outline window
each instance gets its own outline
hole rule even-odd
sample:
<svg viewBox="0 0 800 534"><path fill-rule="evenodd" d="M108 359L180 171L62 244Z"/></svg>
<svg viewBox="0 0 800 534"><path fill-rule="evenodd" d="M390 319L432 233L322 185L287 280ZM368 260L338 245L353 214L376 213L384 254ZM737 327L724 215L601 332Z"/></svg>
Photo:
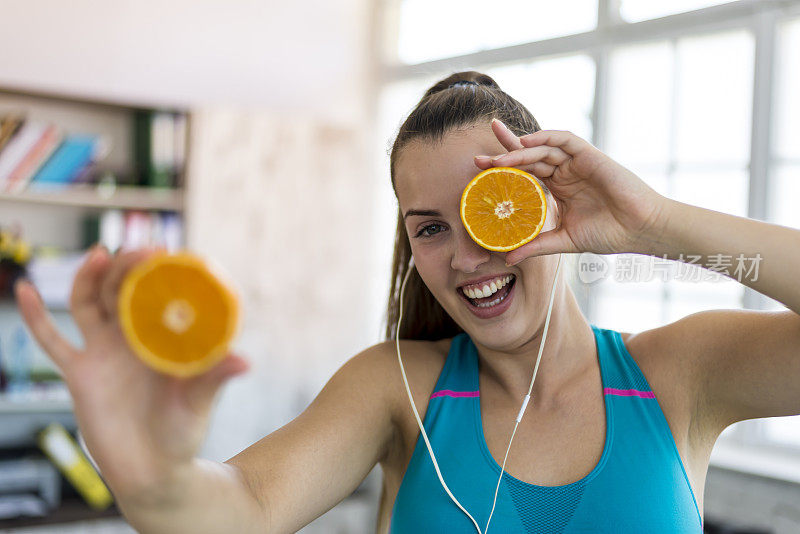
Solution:
<svg viewBox="0 0 800 534"><path fill-rule="evenodd" d="M690 37L618 47L609 54L606 152L641 176L655 190L671 198L718 211L745 216L748 208L748 176L754 45L752 36L746 30L727 33ZM637 256L612 256L616 275L598 284L595 296L597 320L609 328L638 330L656 327L701 310L742 307L743 286L726 278L704 282L691 277L676 274L679 265Z"/></svg>
<svg viewBox="0 0 800 534"><path fill-rule="evenodd" d="M597 21L597 0L561 0L557 2L533 2L526 0L498 0L490 4L482 0L462 0L456 3L445 0L403 0L400 5L399 16L399 36L396 55L400 62L412 64L550 38L593 30Z"/></svg>
<svg viewBox="0 0 800 534"><path fill-rule="evenodd" d="M483 70L497 81L503 90L519 101L531 111L543 129L569 130L587 139L591 139L592 133L591 113L593 104L595 73L594 61L586 55L576 55L541 60L532 62L523 62L484 68Z"/></svg>
<svg viewBox="0 0 800 534"><path fill-rule="evenodd" d="M574 0L547 3L504 0L491 6L491 14L514 13L492 26L485 3L467 0L454 9L439 0L394 0L400 8L395 23L398 37L388 63L380 101L381 157L385 160L386 144L403 118L429 85L444 75L459 70L474 69L488 73L507 91L530 109L543 128L568 129L589 140L637 174L655 190L671 198L730 214L768 218L772 222L800 228L800 212L795 205L800 195L800 13L800 0L787 0L778 7L770 2L703 0L650 1L646 0ZM577 275L580 259L572 256L565 265L576 296L592 324L632 332L659 326L703 309L740 308L781 309L780 303L756 298L738 282L721 277L716 281L688 281L677 272L685 264L632 255L603 256L610 268L604 280L584 285ZM800 416L749 421L729 427L722 436L733 440L800 447ZM751 157L754 124L770 125L770 157ZM753 87L770 82L768 69L755 69L757 49L761 60L774 65L774 93L765 107ZM765 207L750 196L751 187L763 188ZM391 215L390 232L394 230L394 210L383 210Z"/></svg>
<svg viewBox="0 0 800 534"><path fill-rule="evenodd" d="M657 2L650 0L620 0L620 15L623 20L627 22L636 22L648 19L656 18L683 12L700 9L721 4L730 3L730 0L672 0L668 2Z"/></svg>

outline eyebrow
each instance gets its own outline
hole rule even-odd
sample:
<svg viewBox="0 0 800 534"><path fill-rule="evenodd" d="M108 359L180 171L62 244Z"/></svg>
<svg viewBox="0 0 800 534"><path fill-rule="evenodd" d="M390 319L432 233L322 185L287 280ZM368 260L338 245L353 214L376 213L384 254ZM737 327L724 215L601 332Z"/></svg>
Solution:
<svg viewBox="0 0 800 534"><path fill-rule="evenodd" d="M416 215L421 216L441 216L441 212L434 210L419 210L411 209L406 212L403 218L405 220L407 217Z"/></svg>

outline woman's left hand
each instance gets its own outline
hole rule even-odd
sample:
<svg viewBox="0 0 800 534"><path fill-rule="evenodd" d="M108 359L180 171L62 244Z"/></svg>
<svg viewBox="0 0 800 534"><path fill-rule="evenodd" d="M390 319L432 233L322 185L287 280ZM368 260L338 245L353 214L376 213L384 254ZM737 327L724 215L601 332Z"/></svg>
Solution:
<svg viewBox="0 0 800 534"><path fill-rule="evenodd" d="M555 229L544 231L526 245L507 253L506 262L512 266L528 257L559 253L592 252L602 254L630 252L647 253L658 236L664 220L668 199L660 195L633 173L616 162L586 141L566 131L540 131L519 138L501 122L494 119L492 128L497 138L509 152L498 156L476 156L475 165L482 169L493 167L515 167L530 173L540 179L550 190L557 204L559 220Z"/></svg>

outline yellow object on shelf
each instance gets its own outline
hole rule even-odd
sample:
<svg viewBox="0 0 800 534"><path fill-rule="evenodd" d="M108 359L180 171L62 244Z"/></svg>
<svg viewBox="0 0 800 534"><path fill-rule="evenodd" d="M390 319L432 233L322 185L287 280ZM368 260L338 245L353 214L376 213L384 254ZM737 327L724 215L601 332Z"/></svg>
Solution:
<svg viewBox="0 0 800 534"><path fill-rule="evenodd" d="M53 463L90 506L95 509L102 510L108 508L113 501L113 496L80 448L63 426L57 423L52 423L39 433L39 446Z"/></svg>

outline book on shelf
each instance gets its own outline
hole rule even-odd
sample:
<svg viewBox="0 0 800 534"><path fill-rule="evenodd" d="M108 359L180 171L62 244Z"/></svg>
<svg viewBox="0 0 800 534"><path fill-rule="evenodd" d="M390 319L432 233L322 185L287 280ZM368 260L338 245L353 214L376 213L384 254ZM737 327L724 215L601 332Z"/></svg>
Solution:
<svg viewBox="0 0 800 534"><path fill-rule="evenodd" d="M78 134L65 134L61 128L53 124L39 121L25 121L15 116L6 116L0 124L0 136L6 135L6 141L0 149L0 193L18 193L29 187L48 188L72 184L91 176L90 170L109 153L110 142L105 136Z"/></svg>
<svg viewBox="0 0 800 534"><path fill-rule="evenodd" d="M25 156L7 178L3 188L4 192L15 193L24 189L38 170L48 159L61 141L63 134L55 125L49 125L35 144L30 148Z"/></svg>
<svg viewBox="0 0 800 534"><path fill-rule="evenodd" d="M85 217L83 227L83 246L87 248L98 241L112 252L122 248L135 248L151 246L163 246L169 251L178 251L183 245L183 223L180 216L173 212L159 212L135 210L114 210L105 211L99 214L90 214Z"/></svg>
<svg viewBox="0 0 800 534"><path fill-rule="evenodd" d="M80 183L96 183L99 177L98 164L110 151L111 141L105 136L66 131L56 125L41 121L26 120L21 113L0 116L0 193L18 193L28 188L45 189ZM168 111L141 109L133 112L133 168L120 170L123 174L117 182L144 187L173 188L182 186L182 174L184 169L187 134L187 118L185 114Z"/></svg>
<svg viewBox="0 0 800 534"><path fill-rule="evenodd" d="M163 247L171 253L183 248L184 235L182 218L174 212L147 212L136 210L106 210L100 213L91 213L84 216L80 241L81 250L69 250L52 247L38 247L27 266L27 276L36 286L42 299L49 308L62 310L67 309L73 280L79 268L86 259L85 255L88 248L99 242L113 253L121 248L128 249L153 246Z"/></svg>
<svg viewBox="0 0 800 534"><path fill-rule="evenodd" d="M31 188L52 188L82 181L81 177L86 175L88 170L95 163L103 158L108 152L110 144L106 138L90 135L68 135L60 145L52 156L39 170L31 181Z"/></svg>
<svg viewBox="0 0 800 534"><path fill-rule="evenodd" d="M24 120L23 116L19 115L8 114L0 118L0 152L3 148L16 132Z"/></svg>
<svg viewBox="0 0 800 534"><path fill-rule="evenodd" d="M50 126L46 123L30 121L26 121L7 143L0 154L0 190L5 190L5 187L10 177L34 147L42 138L45 134Z"/></svg>

